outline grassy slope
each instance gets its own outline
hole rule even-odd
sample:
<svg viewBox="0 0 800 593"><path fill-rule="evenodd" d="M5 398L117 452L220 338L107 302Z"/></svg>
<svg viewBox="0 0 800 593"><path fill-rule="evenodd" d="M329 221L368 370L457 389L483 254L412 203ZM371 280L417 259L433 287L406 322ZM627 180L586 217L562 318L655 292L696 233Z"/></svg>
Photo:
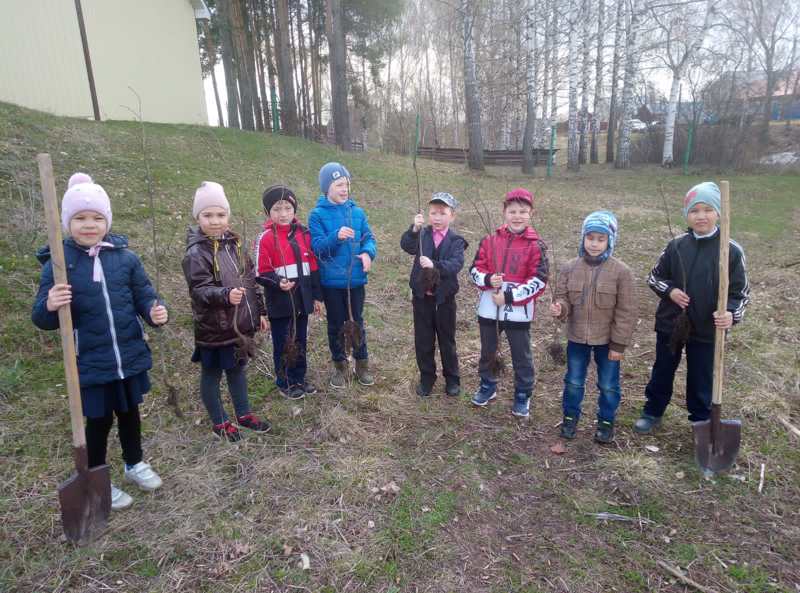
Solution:
<svg viewBox="0 0 800 593"><path fill-rule="evenodd" d="M0 590L239 591L683 591L656 563L659 558L685 568L694 579L722 591L793 591L800 583L800 458L796 443L774 419L781 412L799 425L797 267L782 267L800 260L798 176L733 176L733 234L746 248L754 294L746 324L734 332L729 346L726 416L743 418L745 434L738 465L729 477L703 481L693 463L690 431L678 395L658 436L637 439L628 428L639 410L653 352L653 298L643 286L636 343L624 365L624 394L617 445L602 449L591 443L594 390L589 388L579 437L562 457L548 451L556 439L562 371L543 355L552 326L543 315L532 330L538 379L531 423L512 420L507 385L495 405L482 412L440 396L422 404L412 395L415 371L406 280L410 261L398 248L398 238L417 208L410 160L374 154L340 155L328 147L289 138L187 126L146 125L147 143L158 203L159 255L153 258L139 125L121 122L95 123L52 117L0 104L0 277ZM191 362L191 320L179 263L193 190L204 178L223 182L233 205L235 227L253 236L261 221L259 191L273 182L289 183L300 197L303 220L316 199L316 173L323 162L341 157L354 175L354 196L367 211L379 242L379 258L368 291L369 344L380 382L374 389L321 394L297 405L284 402L271 389L269 345L250 370L251 401L276 424L274 434L227 447L213 440L196 391L197 373ZM159 363L153 373L155 388L144 405L145 454L165 479L165 487L153 496L136 493L134 509L114 516L109 534L89 548L73 549L61 543L55 486L71 471L68 426L57 336L33 330L27 318L39 271L32 254L44 238L34 156L39 150L52 153L59 189L74 170L88 170L112 196L115 230L126 233L151 273L158 258L164 292L174 314L167 335L150 341L180 391L186 418L177 420L165 402ZM703 175L686 178L654 168L622 173L594 166L570 177L560 168L554 181L520 179L516 171L496 169L476 178L455 167L420 161L423 191L442 189L495 204L506 189L524 183L537 192L537 226L561 263L573 256L580 220L590 210L602 206L618 213L623 231L618 253L642 279L668 239L657 189L662 182L678 225L679 196ZM475 294L462 280L459 345L466 393L475 387L478 344L472 313ZM327 361L324 322L311 323L311 376L323 384ZM470 259L484 230L465 199L457 224L470 242ZM631 522L599 522L590 514L605 511L630 516ZM119 480L119 446L112 442L110 457ZM757 493L760 464L767 466L763 493ZM310 571L300 568L303 553L310 557Z"/></svg>

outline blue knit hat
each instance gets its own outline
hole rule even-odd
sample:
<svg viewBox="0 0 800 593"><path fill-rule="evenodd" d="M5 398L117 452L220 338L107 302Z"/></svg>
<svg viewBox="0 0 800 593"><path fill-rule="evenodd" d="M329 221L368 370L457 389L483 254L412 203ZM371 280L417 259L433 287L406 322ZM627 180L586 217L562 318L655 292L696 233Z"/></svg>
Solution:
<svg viewBox="0 0 800 593"><path fill-rule="evenodd" d="M604 261L612 255L618 236L618 222L614 214L609 211L600 210L590 213L584 220L582 225L580 245L578 250L579 256L584 257L586 253L584 246L584 240L587 234L591 232L596 232L608 235L608 246L604 253L599 256L600 260Z"/></svg>
<svg viewBox="0 0 800 593"><path fill-rule="evenodd" d="M330 185L335 181L342 177L351 178L349 171L341 164L337 162L328 162L320 169L319 176L319 182L321 191L323 195L327 195Z"/></svg>
<svg viewBox="0 0 800 593"><path fill-rule="evenodd" d="M719 215L721 211L721 199L719 187L714 182L707 181L696 185L689 190L684 198L684 204L683 211L684 217L687 217L690 209L695 205L699 203L705 203L712 207Z"/></svg>

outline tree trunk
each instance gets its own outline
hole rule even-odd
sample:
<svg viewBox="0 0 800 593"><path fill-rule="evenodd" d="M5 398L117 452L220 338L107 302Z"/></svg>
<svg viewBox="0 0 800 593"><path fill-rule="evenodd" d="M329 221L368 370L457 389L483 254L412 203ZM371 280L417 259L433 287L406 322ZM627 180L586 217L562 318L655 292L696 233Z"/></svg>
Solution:
<svg viewBox="0 0 800 593"><path fill-rule="evenodd" d="M328 39L330 50L330 66L333 120L336 143L342 150L351 151L352 147L348 101L346 44L343 26L343 13L342 0L326 0L327 12Z"/></svg>
<svg viewBox="0 0 800 593"><path fill-rule="evenodd" d="M440 144L435 109L433 92L430 77L429 54L429 34L426 41L425 50L425 64L426 84L431 122L433 129L433 138L434 146L438 147Z"/></svg>
<svg viewBox="0 0 800 593"><path fill-rule="evenodd" d="M549 138L548 121L549 95L549 77L551 65L551 47L550 15L549 4L545 0L542 12L544 15L544 48L541 95L541 117L539 121L539 130L536 141L533 148L544 146Z"/></svg>
<svg viewBox="0 0 800 593"><path fill-rule="evenodd" d="M611 92L609 106L609 113L607 130L606 151L606 163L610 163L615 162L614 152L615 146L615 136L617 124L617 93L620 61L623 49L624 21L624 10L625 0L617 0L617 6L615 32L615 41L612 65L611 84Z"/></svg>
<svg viewBox="0 0 800 593"><path fill-rule="evenodd" d="M276 0L275 22L276 30L276 53L278 69L278 80L280 92L280 116L282 129L288 134L294 136L298 135L298 124L293 75L291 64L291 53L289 39L289 27L288 0Z"/></svg>
<svg viewBox="0 0 800 593"><path fill-rule="evenodd" d="M568 64L569 72L568 77L569 83L568 140L568 157L567 166L570 171L579 171L580 167L579 154L578 122L577 80L578 76L577 46L577 13L576 0L569 0L569 17Z"/></svg>
<svg viewBox="0 0 800 593"><path fill-rule="evenodd" d="M604 31L604 8L605 0L598 0L598 20L597 43L597 52L595 68L596 72L595 83L595 90L591 131L590 156L590 161L593 165L599 163L597 137L599 132L600 112L602 102L603 80L603 53Z"/></svg>
<svg viewBox="0 0 800 593"><path fill-rule="evenodd" d="M303 103L304 119L303 123L304 137L309 138L311 125L311 102L309 97L308 70L306 55L301 7L301 2L298 1L296 5L296 26L298 37L297 47L300 59L300 64L301 82L303 90Z"/></svg>
<svg viewBox="0 0 800 593"><path fill-rule="evenodd" d="M256 57L256 35L255 28L256 24L255 15L253 8L254 0L243 0L242 5L245 26L246 48L246 64L250 86L250 91L253 103L253 108L255 120L255 126L258 131L264 131L264 115L260 98L258 84L259 80L258 71L258 61Z"/></svg>
<svg viewBox="0 0 800 593"><path fill-rule="evenodd" d="M714 5L717 0L708 0L706 4L704 22L699 32L690 32L692 41L687 44L685 51L676 62L669 56L673 77L665 121L664 134L664 142L662 152L662 166L672 166L673 160L674 129L679 97L680 84L685 66L698 51L711 24L711 18L714 13ZM672 34L668 30L667 35Z"/></svg>
<svg viewBox="0 0 800 593"><path fill-rule="evenodd" d="M581 60L582 64L581 87L581 104L579 120L579 164L585 164L587 160L587 136L589 120L588 106L590 62L589 58L590 52L589 4L587 0L583 0L579 18L582 22L582 55Z"/></svg>
<svg viewBox="0 0 800 593"><path fill-rule="evenodd" d="M662 154L662 166L671 167L674 160L673 152L675 123L676 119L678 104L679 93L681 82L680 73L673 71L673 75L664 126L664 140Z"/></svg>
<svg viewBox="0 0 800 593"><path fill-rule="evenodd" d="M218 127L224 127L225 123L221 107L215 70L217 59L217 50L212 39L208 20L202 21L205 44L205 48L209 61L211 79L218 119Z"/></svg>
<svg viewBox="0 0 800 593"><path fill-rule="evenodd" d="M535 156L534 152L535 142L537 95L538 63L538 48L537 25L536 19L538 8L535 0L527 0L525 19L526 26L525 31L526 59L526 115L522 146L523 159L522 164L522 173L533 176L535 165Z"/></svg>
<svg viewBox="0 0 800 593"><path fill-rule="evenodd" d="M255 124L253 114L252 84L249 75L249 62L242 10L241 0L223 0L223 3L228 5L228 13L230 20L234 53L241 104L241 118L242 128L248 130L255 130Z"/></svg>
<svg viewBox="0 0 800 593"><path fill-rule="evenodd" d="M448 42L449 56L450 76L453 124L453 147L461 147L460 132L460 121L458 101L457 82L457 68L454 53L453 39L455 36L451 27L448 31Z"/></svg>
<svg viewBox="0 0 800 593"><path fill-rule="evenodd" d="M468 164L470 169L477 170L484 170L483 148L481 124L481 112L475 58L473 31L474 16L472 10L471 0L461 0L461 6L463 22L464 68L465 101L468 132L469 152Z"/></svg>
<svg viewBox="0 0 800 593"><path fill-rule="evenodd" d="M551 57L551 70L550 79L551 83L550 96L550 116L548 122L549 130L546 136L548 148L555 132L557 132L557 116L558 74L559 70L558 63L558 4L556 0L552 0L551 29L550 41Z"/></svg>
<svg viewBox="0 0 800 593"><path fill-rule="evenodd" d="M264 24L265 20L265 15L262 2L255 1L253 5L253 14L254 18L253 23L256 45L255 49L257 76L261 101L261 109L263 117L263 130L271 130L271 123L269 99L266 83L266 75L263 50L264 46L264 38L266 34Z"/></svg>
<svg viewBox="0 0 800 593"><path fill-rule="evenodd" d="M627 23L625 57L625 74L622 95L622 103L620 111L621 123L615 162L615 169L630 169L631 139L631 132L630 121L633 113L633 89L637 58L636 43L639 16L634 0L630 8L631 12L628 16Z"/></svg>
<svg viewBox="0 0 800 593"><path fill-rule="evenodd" d="M322 91L321 82L321 66L319 52L320 41L319 16L315 3L311 2L309 4L310 17L309 30L310 34L311 58L311 75L313 91L313 138L318 139L321 133L321 95Z"/></svg>
<svg viewBox="0 0 800 593"><path fill-rule="evenodd" d="M231 128L241 128L238 109L239 109L239 98L236 67L234 61L234 57L233 42L230 21L228 0L221 0L218 5L219 17L219 24L223 66L225 73L225 77L227 100L227 108L228 116L227 125Z"/></svg>
<svg viewBox="0 0 800 593"><path fill-rule="evenodd" d="M276 30L274 17L271 0L261 0L262 13L264 17L263 24L265 51L265 58L267 69L269 85L269 100L272 112L272 120L271 127L272 131L276 133L280 131L279 115L280 110L278 104L276 96L277 95L276 70L273 54L273 45L271 41L270 34L274 36Z"/></svg>

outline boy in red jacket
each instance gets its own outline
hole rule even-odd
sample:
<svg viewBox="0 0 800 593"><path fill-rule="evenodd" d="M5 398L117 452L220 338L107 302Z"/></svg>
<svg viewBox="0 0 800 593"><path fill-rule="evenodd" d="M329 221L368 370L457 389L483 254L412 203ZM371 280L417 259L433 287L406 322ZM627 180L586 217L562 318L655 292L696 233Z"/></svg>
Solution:
<svg viewBox="0 0 800 593"><path fill-rule="evenodd" d="M283 395L290 399L301 399L316 392L316 388L306 380L306 339L309 313L320 313L322 297L317 260L312 250L309 231L296 219L297 200L293 190L281 185L274 185L265 190L262 197L263 206L268 219L264 225L265 230L256 241L257 282L264 286L267 313L271 327L276 384ZM289 341L296 341L298 351L289 356L286 348Z"/></svg>
<svg viewBox="0 0 800 593"><path fill-rule="evenodd" d="M507 192L503 204L504 224L491 235L486 236L481 242L470 271L470 277L481 291L478 309L481 345L481 355L479 363L480 387L471 400L474 405L483 407L496 397L497 380L492 371L492 360L499 348L498 339L499 332L505 332L510 346L515 385L512 415L523 418L529 417L529 406L534 384L534 369L530 345L529 329L534 316L534 303L545 289L548 277L548 263L545 245L530 224L533 207L533 195L522 187Z"/></svg>

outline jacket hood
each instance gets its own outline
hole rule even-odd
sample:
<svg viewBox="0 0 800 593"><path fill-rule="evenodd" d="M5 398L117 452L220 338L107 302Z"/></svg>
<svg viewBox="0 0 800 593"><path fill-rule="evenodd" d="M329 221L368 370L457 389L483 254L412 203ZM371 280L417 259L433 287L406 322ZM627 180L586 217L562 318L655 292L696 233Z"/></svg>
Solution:
<svg viewBox="0 0 800 593"><path fill-rule="evenodd" d="M187 250L200 243L207 242L211 243L211 238L204 233L202 231L199 226L191 226L187 229L186 246ZM235 233L227 229L219 240L220 243L224 243L230 241L235 241L239 240L239 236Z"/></svg>
<svg viewBox="0 0 800 593"><path fill-rule="evenodd" d="M112 244L111 249L123 249L128 247L128 239L126 235L108 234L101 240ZM39 262L43 265L52 258L51 250L49 245L46 245L37 250L36 257ZM64 247L84 252L85 253L88 249L79 245L70 236L63 241Z"/></svg>

